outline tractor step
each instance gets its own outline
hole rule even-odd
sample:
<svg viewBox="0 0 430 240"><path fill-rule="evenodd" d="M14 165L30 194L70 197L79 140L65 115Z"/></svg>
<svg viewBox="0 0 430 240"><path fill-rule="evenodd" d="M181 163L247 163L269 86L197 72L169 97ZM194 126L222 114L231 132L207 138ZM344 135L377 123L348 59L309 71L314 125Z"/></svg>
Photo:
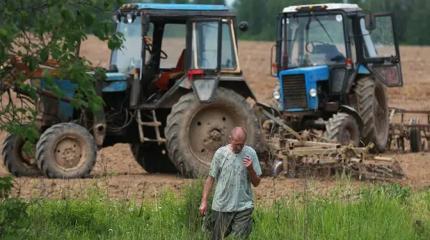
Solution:
<svg viewBox="0 0 430 240"><path fill-rule="evenodd" d="M156 115L155 110L151 110L151 116L153 121L142 121L142 117L141 110L136 110L137 112L137 116L136 120L138 124L139 136L139 138L141 143L148 142L156 142L159 144L165 143L166 139L162 137L161 138L160 128L162 125L162 123L158 121ZM143 127L153 127L154 129L156 138L154 139L145 137L144 131Z"/></svg>

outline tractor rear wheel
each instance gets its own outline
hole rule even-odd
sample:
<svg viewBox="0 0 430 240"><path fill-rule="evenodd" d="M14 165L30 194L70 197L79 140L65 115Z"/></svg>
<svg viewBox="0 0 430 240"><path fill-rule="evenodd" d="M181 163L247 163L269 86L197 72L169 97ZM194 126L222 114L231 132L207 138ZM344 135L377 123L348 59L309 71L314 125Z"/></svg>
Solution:
<svg viewBox="0 0 430 240"><path fill-rule="evenodd" d="M71 123L61 123L52 126L45 131L41 136L36 147L36 158L39 169L47 176L51 178L75 178L88 176L92 169L96 161L97 147L94 139L87 129L77 124Z"/></svg>
<svg viewBox="0 0 430 240"><path fill-rule="evenodd" d="M177 171L176 167L172 163L167 155L162 153L164 148L154 143L140 144L142 143L135 143L130 145L131 150L136 161L146 172L151 173L157 173L155 172L164 173L176 173Z"/></svg>
<svg viewBox="0 0 430 240"><path fill-rule="evenodd" d="M5 139L3 143L2 156L3 154L4 164L11 174L18 177L21 176L36 176L41 174L35 162L34 155L29 153L26 153L23 149L26 143L26 141L22 138L12 134L8 134Z"/></svg>
<svg viewBox="0 0 430 240"><path fill-rule="evenodd" d="M326 123L326 130L324 134L325 138L343 145L347 145L352 144L355 146L359 146L360 134L359 127L357 121L350 115L346 113L337 113L330 118Z"/></svg>
<svg viewBox="0 0 430 240"><path fill-rule="evenodd" d="M372 142L375 144L375 150L379 152L385 151L387 145L389 130L389 114L387 100L384 86L379 82L371 78L367 77L359 80L354 90L356 99L356 108L363 122L362 136L365 144Z"/></svg>
<svg viewBox="0 0 430 240"><path fill-rule="evenodd" d="M236 126L243 126L247 131L247 140L246 144L255 147L259 136L259 130L256 117L249 105L242 96L231 90L219 87L216 91L216 98L211 102L206 104L200 102L193 92L187 94L181 97L177 103L172 107L172 111L167 118L167 122L165 130L165 134L167 141L167 149L170 158L182 175L188 177L196 177L207 176L211 161L215 152L219 147L228 143L229 134L232 128Z"/></svg>

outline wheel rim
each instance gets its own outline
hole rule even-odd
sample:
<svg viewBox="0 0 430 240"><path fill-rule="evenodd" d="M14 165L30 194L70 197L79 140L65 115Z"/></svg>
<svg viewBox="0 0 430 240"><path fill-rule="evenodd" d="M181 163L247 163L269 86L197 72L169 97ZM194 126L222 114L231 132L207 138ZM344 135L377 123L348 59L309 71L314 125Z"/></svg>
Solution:
<svg viewBox="0 0 430 240"><path fill-rule="evenodd" d="M228 137L230 132L233 127L243 124L239 117L231 110L224 106L218 105L214 105L212 106L206 107L197 112L192 118L189 125L189 139L190 145L189 147L191 152L197 160L206 165L210 165L213 155L217 149L228 141Z"/></svg>
<svg viewBox="0 0 430 240"><path fill-rule="evenodd" d="M65 136L56 143L54 150L55 161L58 166L64 170L71 170L79 168L84 162L83 160L85 159L86 153L82 145L83 145L79 139L73 136Z"/></svg>

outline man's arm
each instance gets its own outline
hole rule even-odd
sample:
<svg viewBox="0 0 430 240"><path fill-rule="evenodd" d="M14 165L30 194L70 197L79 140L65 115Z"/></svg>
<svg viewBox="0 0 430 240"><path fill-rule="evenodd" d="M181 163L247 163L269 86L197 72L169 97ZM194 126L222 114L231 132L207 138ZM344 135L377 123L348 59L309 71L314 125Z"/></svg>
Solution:
<svg viewBox="0 0 430 240"><path fill-rule="evenodd" d="M248 155L243 161L243 163L247 169L249 175L251 180L252 185L255 187L256 187L260 184L261 178L258 176L253 167L252 161Z"/></svg>
<svg viewBox="0 0 430 240"><path fill-rule="evenodd" d="M207 208L207 202L208 196L211 191L214 182L214 178L212 176L208 176L205 182L203 190L201 204L199 209L200 213L202 216L206 214Z"/></svg>

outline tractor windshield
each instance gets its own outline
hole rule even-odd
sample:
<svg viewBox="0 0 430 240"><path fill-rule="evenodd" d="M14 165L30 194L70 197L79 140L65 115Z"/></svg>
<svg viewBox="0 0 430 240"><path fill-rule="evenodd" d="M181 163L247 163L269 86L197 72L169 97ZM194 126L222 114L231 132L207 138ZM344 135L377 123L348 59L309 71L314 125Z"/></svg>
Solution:
<svg viewBox="0 0 430 240"><path fill-rule="evenodd" d="M122 22L118 23L117 31L122 33L124 36L124 40L122 48L116 49L112 52L111 64L117 68L119 72L126 73L128 74L131 70L135 68L139 68L141 64L141 55L142 39L141 20L138 16L133 23L126 23Z"/></svg>
<svg viewBox="0 0 430 240"><path fill-rule="evenodd" d="M344 64L346 56L346 47L344 31L343 17L341 14L319 15L308 14L310 15L294 15L288 16L282 19L282 27L281 63L282 68L290 68L323 65Z"/></svg>

